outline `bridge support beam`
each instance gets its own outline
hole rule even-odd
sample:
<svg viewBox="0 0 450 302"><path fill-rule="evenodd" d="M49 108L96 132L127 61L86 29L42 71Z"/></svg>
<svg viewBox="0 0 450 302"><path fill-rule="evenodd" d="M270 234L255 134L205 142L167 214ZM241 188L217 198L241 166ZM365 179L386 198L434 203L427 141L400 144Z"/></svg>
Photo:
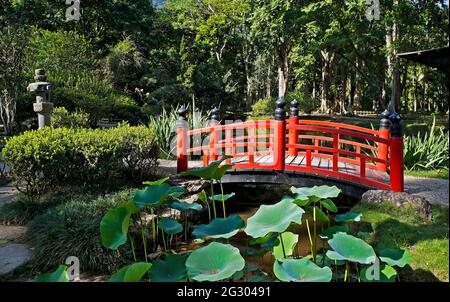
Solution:
<svg viewBox="0 0 450 302"><path fill-rule="evenodd" d="M178 114L179 115L177 127L177 173L183 172L188 169L188 158L187 151L189 144L188 133L187 110L184 106L179 109Z"/></svg>
<svg viewBox="0 0 450 302"><path fill-rule="evenodd" d="M275 171L284 171L285 165L286 141L286 112L284 108L286 104L284 100L280 98L276 103L277 109L275 110L274 133L274 140L273 145L274 153L273 155L274 159L273 163Z"/></svg>
<svg viewBox="0 0 450 302"><path fill-rule="evenodd" d="M291 103L289 122L290 125L296 125L298 124L299 116L298 103L295 99ZM298 130L294 129L289 129L288 139L289 145L293 145L298 143ZM298 151L296 148L292 147L290 148L289 149L289 155L292 156L296 156L298 155Z"/></svg>
<svg viewBox="0 0 450 302"><path fill-rule="evenodd" d="M389 140L390 134L390 126L391 128L389 117L390 117L390 113L387 109L381 114L381 118L379 130L379 136L384 139ZM387 161L388 159L388 151L389 147L387 144L379 143L378 146L378 156L379 158ZM379 170L383 172L387 172L387 164L382 163L378 163L377 165Z"/></svg>
<svg viewBox="0 0 450 302"><path fill-rule="evenodd" d="M391 187L392 191L397 192L404 192L404 150L403 133L402 128L400 124L401 118L398 113L394 112L390 117L392 123L391 128L391 134L390 157L390 173Z"/></svg>

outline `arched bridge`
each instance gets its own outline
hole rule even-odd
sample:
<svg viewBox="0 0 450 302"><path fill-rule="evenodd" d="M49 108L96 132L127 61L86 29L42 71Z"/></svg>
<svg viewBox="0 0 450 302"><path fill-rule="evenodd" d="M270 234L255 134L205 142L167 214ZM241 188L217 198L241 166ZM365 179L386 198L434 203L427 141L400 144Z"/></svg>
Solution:
<svg viewBox="0 0 450 302"><path fill-rule="evenodd" d="M195 158L201 158L204 166L224 155L232 156L226 162L234 167L224 178L224 182L251 183L283 183L295 185L340 184L348 189L355 188L360 190L379 189L401 192L404 190L403 178L403 136L400 124L400 116L396 113L383 112L378 130L370 129L348 124L302 119L298 114L298 102L292 101L289 118L286 116L284 100L278 100L274 119L220 124L217 109L213 110L211 121L206 128L188 130L187 125L187 110L183 108L179 111L179 119L177 137L177 171L181 172L188 169L189 161Z"/></svg>

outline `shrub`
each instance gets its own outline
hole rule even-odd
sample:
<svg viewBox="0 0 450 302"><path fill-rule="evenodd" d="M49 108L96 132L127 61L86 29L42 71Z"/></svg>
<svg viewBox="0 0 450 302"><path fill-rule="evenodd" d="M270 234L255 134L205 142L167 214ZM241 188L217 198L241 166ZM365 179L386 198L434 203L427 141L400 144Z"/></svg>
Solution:
<svg viewBox="0 0 450 302"><path fill-rule="evenodd" d="M302 93L296 92L292 92L287 95L286 100L288 102L287 107L288 108L290 107L289 103L295 99L299 103L298 108L300 113L310 114L311 113L317 109L317 106L315 100L309 96L306 96Z"/></svg>
<svg viewBox="0 0 450 302"><path fill-rule="evenodd" d="M404 163L406 169L411 171L416 170L448 169L449 161L449 133L439 129L439 131L435 131L435 124L433 123L431 130L423 135L419 133L415 136L406 136L404 143L404 156L405 160Z"/></svg>
<svg viewBox="0 0 450 302"><path fill-rule="evenodd" d="M129 247L125 245L119 252L108 250L101 245L99 226L102 218L110 208L130 201L131 195L127 192L122 192L115 195L97 198L90 195L80 195L60 205L49 210L44 214L37 217L29 224L28 235L34 247L33 265L35 270L46 271L62 263L70 256L75 256L80 259L80 272L103 273L112 273L125 264L129 254Z"/></svg>
<svg viewBox="0 0 450 302"><path fill-rule="evenodd" d="M97 130L87 129L48 128L32 131L28 131L23 134L9 139L3 151L5 160L11 168L11 176L21 191L27 194L30 199L34 200L48 190L68 185L90 185L103 184L112 185L113 181L124 182L126 176L134 177L136 181L140 181L145 177L149 177L157 163L158 150L153 129L144 126L134 127L125 124L113 129Z"/></svg>
<svg viewBox="0 0 450 302"><path fill-rule="evenodd" d="M252 105L252 110L253 114L251 114L255 117L269 116L273 116L276 108L275 100L274 100L270 98L264 98L266 99L261 99L256 102Z"/></svg>
<svg viewBox="0 0 450 302"><path fill-rule="evenodd" d="M66 108L62 107L55 107L52 114L51 119L51 126L54 128L89 128L89 118L90 120L89 114L82 111L69 112Z"/></svg>

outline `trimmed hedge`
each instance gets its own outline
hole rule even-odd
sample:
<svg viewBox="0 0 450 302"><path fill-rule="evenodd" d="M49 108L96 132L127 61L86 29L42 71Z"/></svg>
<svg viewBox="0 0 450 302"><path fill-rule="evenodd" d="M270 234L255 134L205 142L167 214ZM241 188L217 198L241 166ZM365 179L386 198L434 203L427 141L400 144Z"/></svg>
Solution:
<svg viewBox="0 0 450 302"><path fill-rule="evenodd" d="M116 181L123 182L128 179L139 182L146 178L151 177L151 173L157 164L158 150L153 129L144 126L134 127L125 124L113 129L74 129L60 128L56 129L48 128L23 133L8 140L3 152L4 159L11 168L11 176L20 190L33 200L52 189L69 185L99 185L106 184L110 185Z"/></svg>

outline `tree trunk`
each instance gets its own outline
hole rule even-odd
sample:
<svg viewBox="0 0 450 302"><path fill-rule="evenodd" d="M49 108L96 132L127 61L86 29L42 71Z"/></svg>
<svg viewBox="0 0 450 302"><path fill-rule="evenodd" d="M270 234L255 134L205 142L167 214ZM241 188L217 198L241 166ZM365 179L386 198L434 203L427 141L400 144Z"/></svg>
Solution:
<svg viewBox="0 0 450 302"><path fill-rule="evenodd" d="M289 81L290 74L289 65L289 46L287 45L283 45L279 51L278 56L278 97L281 98L285 98L287 93Z"/></svg>
<svg viewBox="0 0 450 302"><path fill-rule="evenodd" d="M321 100L321 104L320 111L323 113L327 113L329 109L329 105L328 104L330 103L329 96L329 91L331 84L331 70L332 62L334 58L334 53L332 53L328 51L321 51L322 59L323 59L322 74L322 83Z"/></svg>

